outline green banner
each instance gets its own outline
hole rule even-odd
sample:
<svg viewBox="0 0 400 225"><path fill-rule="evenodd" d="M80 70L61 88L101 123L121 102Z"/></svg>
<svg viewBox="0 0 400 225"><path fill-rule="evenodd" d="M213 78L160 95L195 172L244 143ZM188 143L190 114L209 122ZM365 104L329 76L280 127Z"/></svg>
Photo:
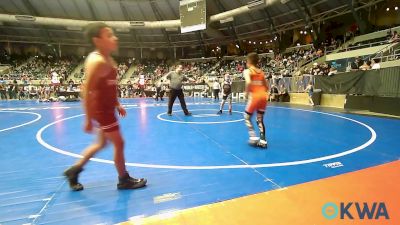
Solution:
<svg viewBox="0 0 400 225"><path fill-rule="evenodd" d="M390 68L386 68L378 70L360 71L351 72L334 75L330 77L322 76L315 76L315 88L321 89L323 93L332 94L350 94L372 96L400 97L400 67L394 67Z"/></svg>

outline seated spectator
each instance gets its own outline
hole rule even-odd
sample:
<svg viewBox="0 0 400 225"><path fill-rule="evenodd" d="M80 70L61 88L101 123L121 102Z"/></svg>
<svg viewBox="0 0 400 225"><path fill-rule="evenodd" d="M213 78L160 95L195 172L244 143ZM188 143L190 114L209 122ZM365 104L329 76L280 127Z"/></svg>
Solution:
<svg viewBox="0 0 400 225"><path fill-rule="evenodd" d="M371 61L365 61L363 65L362 66L361 65L359 69L364 71L372 69L371 68Z"/></svg>
<svg viewBox="0 0 400 225"><path fill-rule="evenodd" d="M282 84L280 85L279 94L278 101L281 102L289 102L290 99L288 91L284 84Z"/></svg>
<svg viewBox="0 0 400 225"><path fill-rule="evenodd" d="M38 93L35 87L33 86L28 86L30 87L29 90L29 98L31 99L36 98L38 97Z"/></svg>
<svg viewBox="0 0 400 225"><path fill-rule="evenodd" d="M364 63L364 62L360 57L356 57L354 62L351 63L351 69L354 70L358 70Z"/></svg>
<svg viewBox="0 0 400 225"><path fill-rule="evenodd" d="M397 32L398 31L394 31L389 41L389 43L395 43L400 41L400 38Z"/></svg>
<svg viewBox="0 0 400 225"><path fill-rule="evenodd" d="M318 63L314 63L312 68L311 71L311 75L319 75L320 71L321 71L318 65Z"/></svg>
<svg viewBox="0 0 400 225"><path fill-rule="evenodd" d="M270 101L278 101L279 91L276 85L272 85L271 87L270 94Z"/></svg>
<svg viewBox="0 0 400 225"><path fill-rule="evenodd" d="M380 69L381 67L379 61L379 59L373 59L373 64L371 69Z"/></svg>
<svg viewBox="0 0 400 225"><path fill-rule="evenodd" d="M331 67L329 72L328 75L328 76L332 76L336 74L337 74L338 71L337 70L335 67Z"/></svg>

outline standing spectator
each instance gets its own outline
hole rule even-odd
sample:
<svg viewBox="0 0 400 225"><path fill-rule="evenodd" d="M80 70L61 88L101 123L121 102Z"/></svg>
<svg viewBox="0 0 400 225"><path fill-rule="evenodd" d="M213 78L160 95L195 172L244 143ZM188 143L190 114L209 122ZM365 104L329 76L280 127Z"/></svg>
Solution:
<svg viewBox="0 0 400 225"><path fill-rule="evenodd" d="M15 79L14 82L10 83L8 89L8 93L9 99L16 99L17 97L17 87L15 83L16 81Z"/></svg>
<svg viewBox="0 0 400 225"><path fill-rule="evenodd" d="M165 101L163 99L162 90L163 84L163 80L160 80L156 85L156 93L155 100L158 101L159 97L161 101Z"/></svg>
<svg viewBox="0 0 400 225"><path fill-rule="evenodd" d="M128 84L127 88L128 94L128 98L132 98L133 96L134 89L132 84L131 81L128 81L127 84Z"/></svg>
<svg viewBox="0 0 400 225"><path fill-rule="evenodd" d="M145 87L145 77L144 75L140 75L139 84L140 93L140 97L146 97L146 95L144 91Z"/></svg>
<svg viewBox="0 0 400 225"><path fill-rule="evenodd" d="M305 91L308 92L309 101L312 107L313 105L314 107L314 103L312 98L314 90L313 82L311 80L307 86Z"/></svg>
<svg viewBox="0 0 400 225"><path fill-rule="evenodd" d="M218 81L216 78L213 84L213 88L214 100L219 100L219 94L221 87L221 86Z"/></svg>
<svg viewBox="0 0 400 225"><path fill-rule="evenodd" d="M0 80L0 95L1 99L3 99L7 100L8 98L7 99L6 88L6 83L3 77L1 77Z"/></svg>

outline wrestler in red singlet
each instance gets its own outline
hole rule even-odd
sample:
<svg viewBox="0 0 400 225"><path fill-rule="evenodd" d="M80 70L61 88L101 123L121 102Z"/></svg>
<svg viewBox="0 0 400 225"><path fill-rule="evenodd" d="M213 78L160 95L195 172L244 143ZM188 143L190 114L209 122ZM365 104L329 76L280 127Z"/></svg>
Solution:
<svg viewBox="0 0 400 225"><path fill-rule="evenodd" d="M104 148L107 142L111 142L114 147L114 163L118 173L119 179L117 186L118 189L132 189L144 187L147 183L147 179L140 179L132 178L126 170L125 164L124 147L124 141L121 134L115 112L117 111L123 118L126 114L125 110L119 103L117 97L117 73L116 64L112 58L111 53L118 49L118 40L113 31L107 24L100 22L88 24L85 32L88 40L95 48L95 51L88 55L85 62L85 75L86 80L83 95L83 104L86 114L84 128L86 132L93 132L93 123L99 124L99 129L96 142L86 148L82 154L83 157L79 160L71 167L64 172L67 179L72 190L77 191L83 190L83 185L78 182L78 177L84 166L95 154Z"/></svg>

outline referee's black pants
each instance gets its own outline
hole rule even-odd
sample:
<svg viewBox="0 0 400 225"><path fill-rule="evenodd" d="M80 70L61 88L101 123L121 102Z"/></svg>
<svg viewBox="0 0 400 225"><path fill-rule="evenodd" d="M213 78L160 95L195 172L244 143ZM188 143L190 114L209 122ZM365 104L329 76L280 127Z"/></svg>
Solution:
<svg viewBox="0 0 400 225"><path fill-rule="evenodd" d="M168 114L172 114L172 108L177 96L179 100L183 111L186 115L187 114L189 113L185 102L183 91L182 89L178 90L174 89L170 89L169 95L168 110Z"/></svg>

